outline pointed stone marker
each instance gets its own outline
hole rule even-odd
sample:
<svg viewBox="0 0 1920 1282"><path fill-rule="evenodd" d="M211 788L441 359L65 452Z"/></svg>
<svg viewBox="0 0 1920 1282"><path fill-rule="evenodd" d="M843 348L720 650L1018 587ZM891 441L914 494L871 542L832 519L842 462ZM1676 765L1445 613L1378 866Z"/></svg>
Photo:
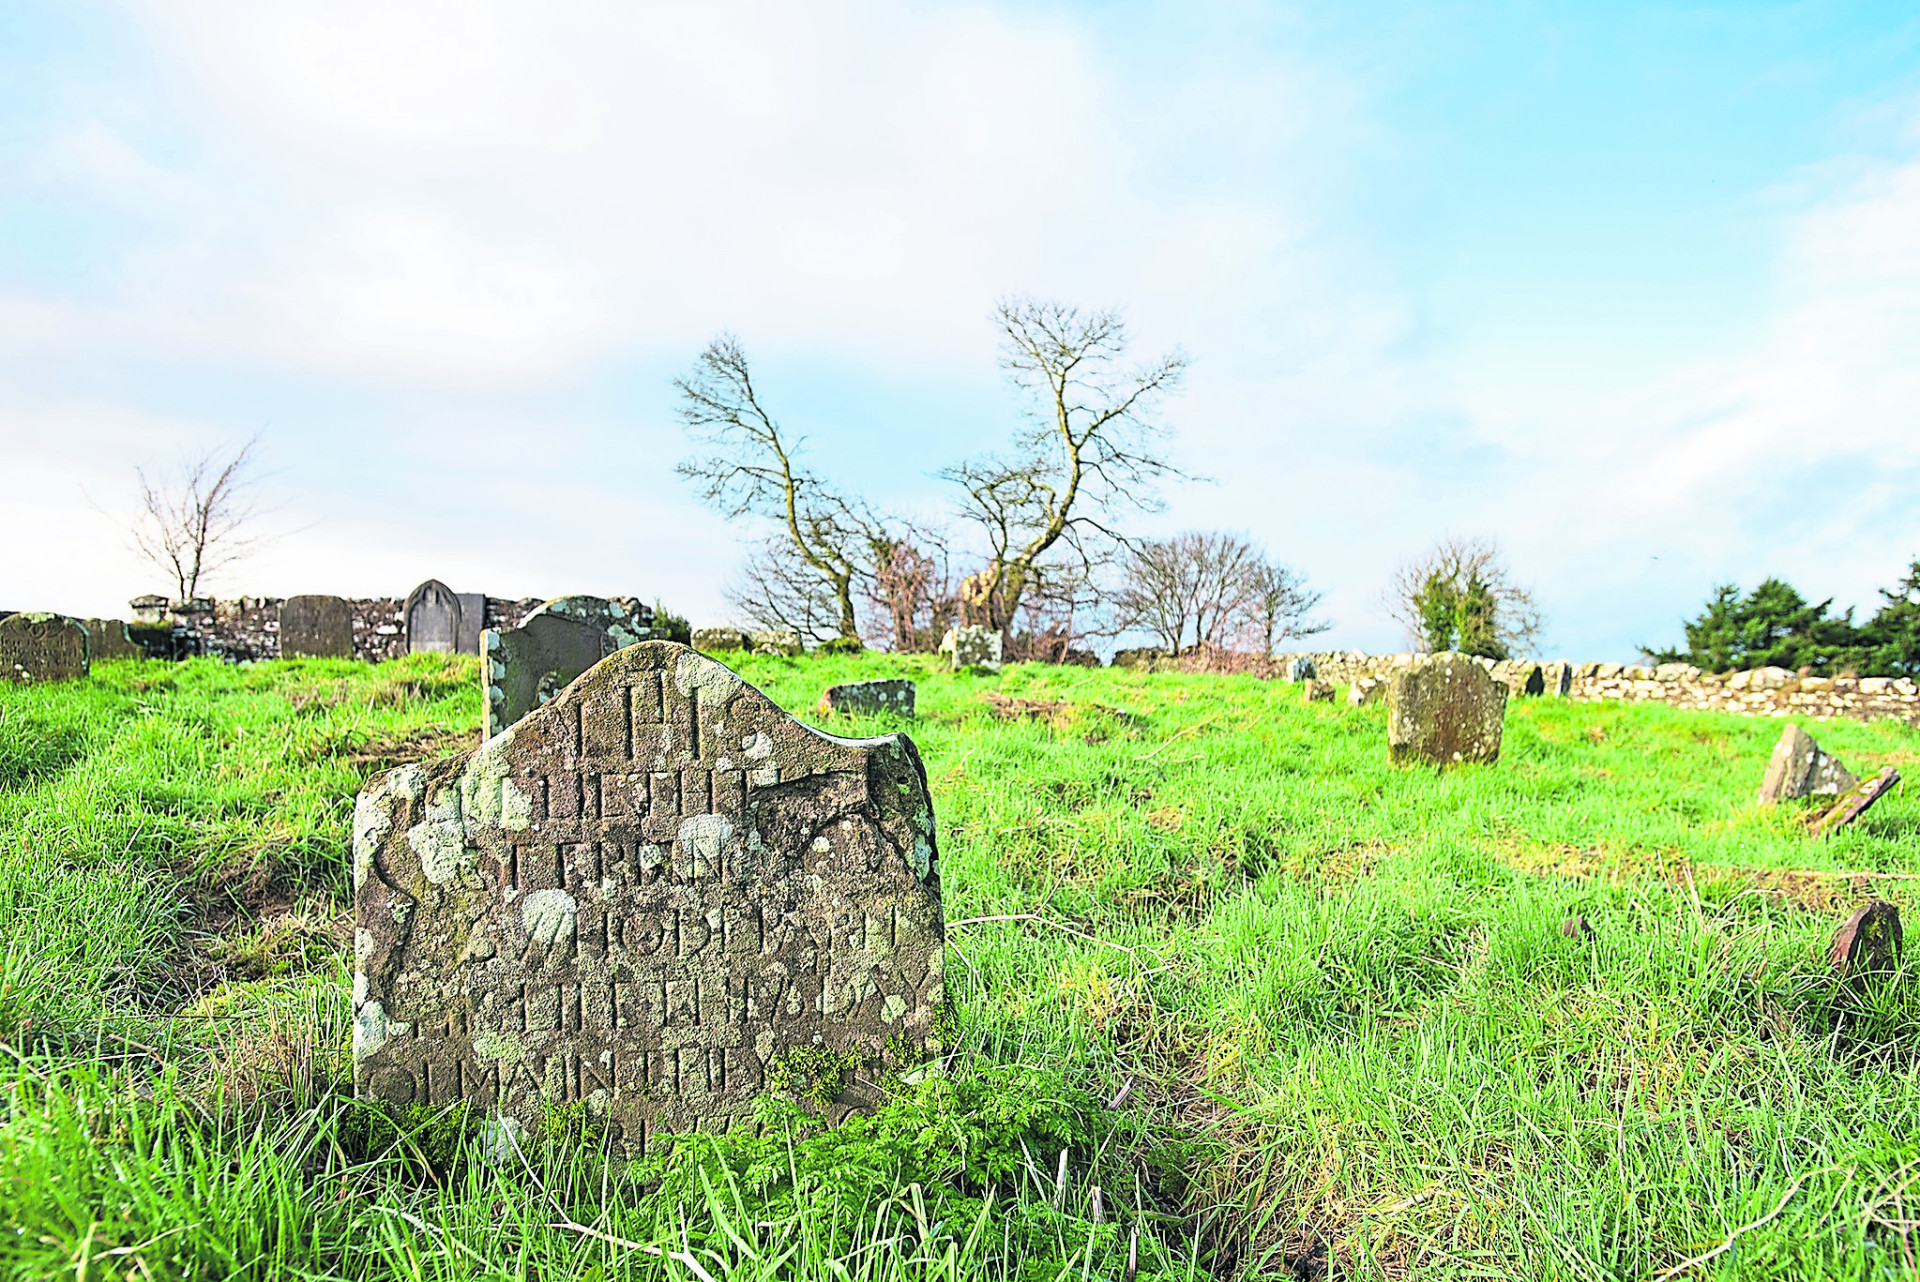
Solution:
<svg viewBox="0 0 1920 1282"><path fill-rule="evenodd" d="M1837 759L1821 750L1810 734L1797 724L1788 724L1772 753L1758 797L1758 804L1767 805L1817 794L1835 795L1849 791L1859 783L1858 778L1842 766Z"/></svg>

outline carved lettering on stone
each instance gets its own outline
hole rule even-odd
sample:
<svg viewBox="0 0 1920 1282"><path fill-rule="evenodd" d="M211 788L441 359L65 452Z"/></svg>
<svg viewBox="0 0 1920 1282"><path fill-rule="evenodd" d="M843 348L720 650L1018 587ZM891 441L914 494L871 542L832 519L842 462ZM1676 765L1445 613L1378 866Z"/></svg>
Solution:
<svg viewBox="0 0 1920 1282"><path fill-rule="evenodd" d="M288 598L281 604L279 614L279 642L281 657L354 658L352 605L343 598L325 595L303 595Z"/></svg>
<svg viewBox="0 0 1920 1282"><path fill-rule="evenodd" d="M0 677L20 684L68 680L85 676L89 673L90 641L87 630L77 620L53 613L19 613L0 619Z"/></svg>
<svg viewBox="0 0 1920 1282"><path fill-rule="evenodd" d="M399 1104L465 1099L532 1129L550 1106L582 1101L626 1153L641 1151L651 1136L743 1119L785 1055L817 1046L857 1062L828 1111L830 1120L873 1103L878 1060L936 1054L944 999L943 933L933 815L919 754L904 735L848 741L802 726L725 667L681 645L650 641L618 651L518 723L461 758L386 771L362 790L353 820L356 929L354 1061L357 1090Z"/></svg>

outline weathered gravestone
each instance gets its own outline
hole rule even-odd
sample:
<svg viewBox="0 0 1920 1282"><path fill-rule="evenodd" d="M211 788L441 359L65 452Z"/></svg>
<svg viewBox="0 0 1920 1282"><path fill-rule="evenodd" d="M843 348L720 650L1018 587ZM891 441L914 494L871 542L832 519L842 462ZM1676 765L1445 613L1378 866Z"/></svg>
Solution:
<svg viewBox="0 0 1920 1282"><path fill-rule="evenodd" d="M288 598L282 603L279 613L279 642L281 657L354 658L352 608L349 602L336 596L318 595L303 595Z"/></svg>
<svg viewBox="0 0 1920 1282"><path fill-rule="evenodd" d="M609 637L612 650L656 638L653 628L654 612L650 607L631 597L607 598L575 595L555 598L544 603L522 619L520 627L525 627L530 618L545 615L554 615L597 628Z"/></svg>
<svg viewBox="0 0 1920 1282"><path fill-rule="evenodd" d="M1508 689L1472 657L1444 652L1416 668L1393 675L1389 695L1389 740L1391 760L1397 764L1493 763L1499 756Z"/></svg>
<svg viewBox="0 0 1920 1282"><path fill-rule="evenodd" d="M87 630L77 620L57 614L28 612L9 615L0 621L0 678L23 684L68 680L85 676L89 673L90 641Z"/></svg>
<svg viewBox="0 0 1920 1282"><path fill-rule="evenodd" d="M1287 679L1291 682L1298 682L1317 678L1317 669L1311 658L1301 655L1290 660L1287 671Z"/></svg>
<svg viewBox="0 0 1920 1282"><path fill-rule="evenodd" d="M749 649L746 635L740 628L708 627L694 630L691 636L692 645L698 651L709 654Z"/></svg>
<svg viewBox="0 0 1920 1282"><path fill-rule="evenodd" d="M1302 688L1303 702L1333 701L1337 689L1332 683L1309 677L1304 682Z"/></svg>
<svg viewBox="0 0 1920 1282"><path fill-rule="evenodd" d="M1881 797L1898 785L1902 779L1896 767L1888 766L1866 781L1859 783L1826 806L1809 812L1804 818L1809 831L1816 837L1825 837L1857 820Z"/></svg>
<svg viewBox="0 0 1920 1282"><path fill-rule="evenodd" d="M976 669L996 673L1002 665L1003 637L999 630L988 627L963 625L949 630L942 642L941 651L951 653L955 670Z"/></svg>
<svg viewBox="0 0 1920 1282"><path fill-rule="evenodd" d="M92 662L111 661L144 658L144 650L135 643L129 633L128 626L124 620L90 618L82 621L89 635L90 658Z"/></svg>
<svg viewBox="0 0 1920 1282"><path fill-rule="evenodd" d="M1534 664L1527 668L1521 692L1524 696L1535 697L1543 695L1548 691L1546 673L1541 665Z"/></svg>
<svg viewBox="0 0 1920 1282"><path fill-rule="evenodd" d="M804 653L804 645L798 632L790 629L778 629L747 632L745 640L755 654L796 657Z"/></svg>
<svg viewBox="0 0 1920 1282"><path fill-rule="evenodd" d="M417 586L407 597L402 608L402 621L409 653L428 652L478 654L480 634L485 622L485 595L480 593L463 594L454 592L438 580L431 579Z"/></svg>
<svg viewBox="0 0 1920 1282"><path fill-rule="evenodd" d="M1837 977L1857 981L1871 975L1883 975L1893 972L1898 966L1903 945L1903 931L1897 907L1876 899L1855 912L1836 932L1830 945L1829 960Z"/></svg>
<svg viewBox="0 0 1920 1282"><path fill-rule="evenodd" d="M913 681L905 679L884 679L834 685L826 689L817 708L822 714L843 713L858 715L873 715L888 713L911 718L915 715L916 687Z"/></svg>
<svg viewBox="0 0 1920 1282"><path fill-rule="evenodd" d="M756 1094L780 1088L809 1096L830 1121L876 1103L881 1064L912 1066L945 1049L943 926L934 823L924 769L912 741L902 735L851 741L809 730L719 663L667 641L620 649L548 704L464 757L386 771L360 793L353 826L356 925L354 1069L358 1093L404 1105L466 1100L511 1130L535 1127L554 1106L584 1104L619 1152L639 1153L651 1137L749 1118Z"/></svg>
<svg viewBox="0 0 1920 1282"><path fill-rule="evenodd" d="M549 701L616 648L606 632L590 625L557 615L537 613L528 617L520 628L483 632L484 735L490 739Z"/></svg>
<svg viewBox="0 0 1920 1282"><path fill-rule="evenodd" d="M1797 724L1787 724L1773 751L1758 796L1758 804L1765 805L1807 797L1817 793L1838 795L1855 787L1860 781L1834 757L1821 750L1809 733Z"/></svg>

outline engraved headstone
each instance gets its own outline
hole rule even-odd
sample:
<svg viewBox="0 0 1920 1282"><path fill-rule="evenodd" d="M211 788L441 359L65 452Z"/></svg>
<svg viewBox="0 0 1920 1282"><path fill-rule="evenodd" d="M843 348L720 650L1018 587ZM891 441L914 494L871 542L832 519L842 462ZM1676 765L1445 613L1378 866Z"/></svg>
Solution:
<svg viewBox="0 0 1920 1282"><path fill-rule="evenodd" d="M600 628L558 615L534 613L518 628L483 632L484 736L491 738L545 704L616 648L608 634Z"/></svg>
<svg viewBox="0 0 1920 1282"><path fill-rule="evenodd" d="M281 604L279 615L279 640L281 657L350 658L354 657L352 608L349 602L337 596L303 595L288 598Z"/></svg>
<svg viewBox="0 0 1920 1282"><path fill-rule="evenodd" d="M817 708L822 714L845 713L856 715L892 714L912 718L915 714L916 688L914 681L904 679L884 679L833 685L825 690Z"/></svg>
<svg viewBox="0 0 1920 1282"><path fill-rule="evenodd" d="M88 632L91 662L144 658L144 650L133 641L125 621L118 619L98 619L91 618L81 621Z"/></svg>
<svg viewBox="0 0 1920 1282"><path fill-rule="evenodd" d="M554 598L544 603L522 620L520 626L525 627L528 619L542 615L554 615L600 629L610 638L611 648L616 649L656 638L653 630L654 612L650 607L631 597L608 598L575 595Z"/></svg>
<svg viewBox="0 0 1920 1282"><path fill-rule="evenodd" d="M943 641L943 649L951 648L954 670L975 669L996 673L1002 665L1003 637L998 629L963 625L949 630L950 648Z"/></svg>
<svg viewBox="0 0 1920 1282"><path fill-rule="evenodd" d="M356 803L353 838L356 909L354 1072L358 1093L404 1105L465 1100L509 1130L536 1128L555 1106L584 1105L619 1153L643 1152L652 1137L746 1119L761 1091L806 1085L829 1122L877 1102L882 1064L915 1064L945 1049L943 931L932 806L917 749L903 734L856 741L826 736L799 723L721 664L673 642L650 642L617 651L544 707L463 757L401 767L371 779Z"/></svg>
<svg viewBox="0 0 1920 1282"><path fill-rule="evenodd" d="M1508 688L1473 657L1452 653L1442 653L1416 668L1395 674L1390 684L1389 741L1391 758L1395 764L1427 763L1443 766L1460 763L1493 763L1500 752Z"/></svg>
<svg viewBox="0 0 1920 1282"><path fill-rule="evenodd" d="M741 629L722 627L708 627L694 630L691 639L692 647L703 653L713 654L748 649L746 634Z"/></svg>
<svg viewBox="0 0 1920 1282"><path fill-rule="evenodd" d="M0 678L21 684L68 680L85 676L89 673L90 639L87 630L78 621L59 614L28 612L9 615L0 621Z"/></svg>
<svg viewBox="0 0 1920 1282"><path fill-rule="evenodd" d="M1317 668L1310 657L1303 655L1295 656L1288 664L1287 679L1292 682L1298 682L1318 677Z"/></svg>
<svg viewBox="0 0 1920 1282"><path fill-rule="evenodd" d="M1837 795L1855 787L1860 781L1834 757L1821 750L1810 734L1799 725L1790 723L1785 728L1772 753L1758 796L1758 804L1765 805L1807 797L1817 793Z"/></svg>
<svg viewBox="0 0 1920 1282"><path fill-rule="evenodd" d="M480 634L485 620L485 595L476 593L468 594L455 593L442 582L431 579L417 586L405 600L402 609L402 621L409 653L428 652L478 654Z"/></svg>

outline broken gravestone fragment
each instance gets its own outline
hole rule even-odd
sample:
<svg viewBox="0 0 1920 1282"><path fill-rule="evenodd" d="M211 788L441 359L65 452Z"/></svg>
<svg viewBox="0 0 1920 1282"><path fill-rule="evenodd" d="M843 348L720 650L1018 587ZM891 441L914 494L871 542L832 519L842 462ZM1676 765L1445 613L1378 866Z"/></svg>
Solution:
<svg viewBox="0 0 1920 1282"><path fill-rule="evenodd" d="M82 621L89 635L90 662L114 661L144 658L144 650L133 641L125 621L120 619L89 619Z"/></svg>
<svg viewBox="0 0 1920 1282"><path fill-rule="evenodd" d="M536 1128L556 1107L583 1106L615 1152L636 1155L661 1134L718 1128L751 1116L755 1095L780 1088L806 1094L830 1122L877 1102L880 1065L917 1065L946 1046L943 929L933 811L919 753L905 735L850 741L806 728L721 664L673 642L650 642L620 650L510 729L460 758L400 767L369 780L354 810L354 1074L358 1093L403 1105L466 1101L511 1132Z"/></svg>
<svg viewBox="0 0 1920 1282"><path fill-rule="evenodd" d="M1464 654L1444 653L1413 669L1395 674L1389 688L1389 752L1394 764L1425 764L1492 763L1499 758L1508 689L1478 661Z"/></svg>
<svg viewBox="0 0 1920 1282"><path fill-rule="evenodd" d="M1835 795L1849 791L1859 783L1858 778L1840 764L1837 758L1821 750L1808 732L1797 724L1787 724L1773 751L1758 796L1758 804L1769 805L1819 794Z"/></svg>
<svg viewBox="0 0 1920 1282"><path fill-rule="evenodd" d="M1332 701L1335 697L1336 688L1332 683L1309 676L1304 682L1302 688L1302 697L1304 702Z"/></svg>
<svg viewBox="0 0 1920 1282"><path fill-rule="evenodd" d="M862 715L892 714L910 718L915 715L916 686L913 681L905 679L886 679L833 685L824 692L818 706L820 714L844 713Z"/></svg>
<svg viewBox="0 0 1920 1282"><path fill-rule="evenodd" d="M1896 768L1888 765L1872 778L1858 784L1826 807L1808 813L1804 819L1811 833L1816 837L1824 837L1856 820L1887 792L1900 783L1901 777Z"/></svg>
<svg viewBox="0 0 1920 1282"><path fill-rule="evenodd" d="M0 619L0 679L25 684L70 680L89 675L91 651L89 633L79 622L66 616L50 613L18 613Z"/></svg>
<svg viewBox="0 0 1920 1282"><path fill-rule="evenodd" d="M303 595L287 598L279 609L279 643L281 657L354 658L352 605L341 597L324 595Z"/></svg>
<svg viewBox="0 0 1920 1282"><path fill-rule="evenodd" d="M1876 900L1859 909L1835 932L1828 957L1838 979L1847 980L1862 978L1868 975L1889 973L1897 968L1903 943L1903 932L1897 908L1892 904Z"/></svg>
<svg viewBox="0 0 1920 1282"><path fill-rule="evenodd" d="M482 633L484 701L484 736L489 740L548 702L615 649L602 629L558 615L531 615L517 629L487 630Z"/></svg>

